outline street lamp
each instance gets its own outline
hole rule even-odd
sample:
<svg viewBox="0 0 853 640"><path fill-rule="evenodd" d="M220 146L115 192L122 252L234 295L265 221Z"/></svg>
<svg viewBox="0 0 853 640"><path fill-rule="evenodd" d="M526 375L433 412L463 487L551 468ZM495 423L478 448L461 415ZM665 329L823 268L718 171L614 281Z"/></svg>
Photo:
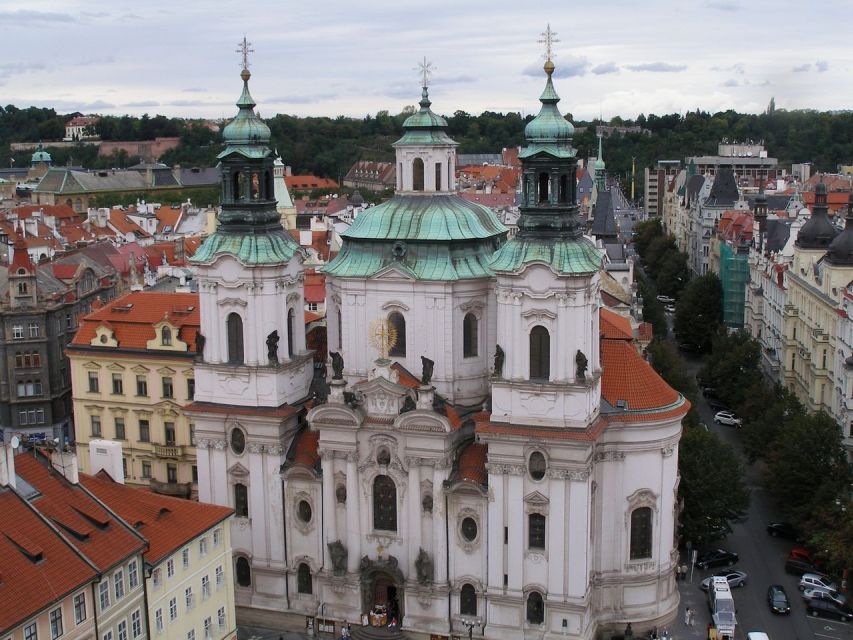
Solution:
<svg viewBox="0 0 853 640"><path fill-rule="evenodd" d="M15 162L14 158L11 158L10 156L10 169L13 168L14 162Z"/></svg>
<svg viewBox="0 0 853 640"><path fill-rule="evenodd" d="M479 619L469 620L463 619L462 623L468 630L468 636L469 640L472 640L473 636L473 628L476 626L481 626L482 624Z"/></svg>

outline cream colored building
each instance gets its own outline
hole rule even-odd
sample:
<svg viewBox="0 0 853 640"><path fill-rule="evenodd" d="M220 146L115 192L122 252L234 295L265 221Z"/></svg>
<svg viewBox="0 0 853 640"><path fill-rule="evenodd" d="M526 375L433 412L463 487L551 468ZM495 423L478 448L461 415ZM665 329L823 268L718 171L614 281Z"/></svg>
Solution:
<svg viewBox="0 0 853 640"><path fill-rule="evenodd" d="M131 292L94 311L84 318L74 339L66 350L70 360L78 456L82 471L92 471L88 442L93 439L115 440L122 444L124 480L130 485L151 487L157 492L188 497L196 495L194 427L184 413L182 408L192 401L195 384L193 366L198 341L199 315L197 294L148 292Z"/></svg>

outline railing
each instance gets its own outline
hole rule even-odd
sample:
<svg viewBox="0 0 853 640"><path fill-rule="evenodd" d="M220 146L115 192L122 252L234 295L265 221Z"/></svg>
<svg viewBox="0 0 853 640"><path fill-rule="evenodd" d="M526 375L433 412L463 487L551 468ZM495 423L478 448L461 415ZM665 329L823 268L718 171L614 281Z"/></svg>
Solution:
<svg viewBox="0 0 853 640"><path fill-rule="evenodd" d="M154 452L157 457L164 458L179 458L183 457L183 446L179 445L164 445L154 444Z"/></svg>

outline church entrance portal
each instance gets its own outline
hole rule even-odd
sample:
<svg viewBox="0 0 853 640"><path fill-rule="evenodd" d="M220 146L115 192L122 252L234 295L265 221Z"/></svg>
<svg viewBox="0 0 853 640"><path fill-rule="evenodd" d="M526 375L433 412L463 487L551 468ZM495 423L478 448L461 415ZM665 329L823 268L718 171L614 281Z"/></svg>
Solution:
<svg viewBox="0 0 853 640"><path fill-rule="evenodd" d="M387 622L397 619L398 624L402 624L402 590L398 585L394 577L383 571L375 571L369 578L368 584L363 584L366 609L369 613L376 610L384 610L387 614Z"/></svg>

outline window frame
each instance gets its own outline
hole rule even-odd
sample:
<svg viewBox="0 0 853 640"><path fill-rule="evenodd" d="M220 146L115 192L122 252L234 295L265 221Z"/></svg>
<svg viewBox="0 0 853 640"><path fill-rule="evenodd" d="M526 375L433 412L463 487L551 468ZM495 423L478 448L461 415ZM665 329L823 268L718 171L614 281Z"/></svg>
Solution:
<svg viewBox="0 0 853 640"><path fill-rule="evenodd" d="M463 318L463 358L474 358L479 357L479 318L474 312L467 312Z"/></svg>
<svg viewBox="0 0 853 640"><path fill-rule="evenodd" d="M51 639L54 640L62 636L64 632L63 628L62 609L61 606L54 609L49 612L49 622Z"/></svg>

